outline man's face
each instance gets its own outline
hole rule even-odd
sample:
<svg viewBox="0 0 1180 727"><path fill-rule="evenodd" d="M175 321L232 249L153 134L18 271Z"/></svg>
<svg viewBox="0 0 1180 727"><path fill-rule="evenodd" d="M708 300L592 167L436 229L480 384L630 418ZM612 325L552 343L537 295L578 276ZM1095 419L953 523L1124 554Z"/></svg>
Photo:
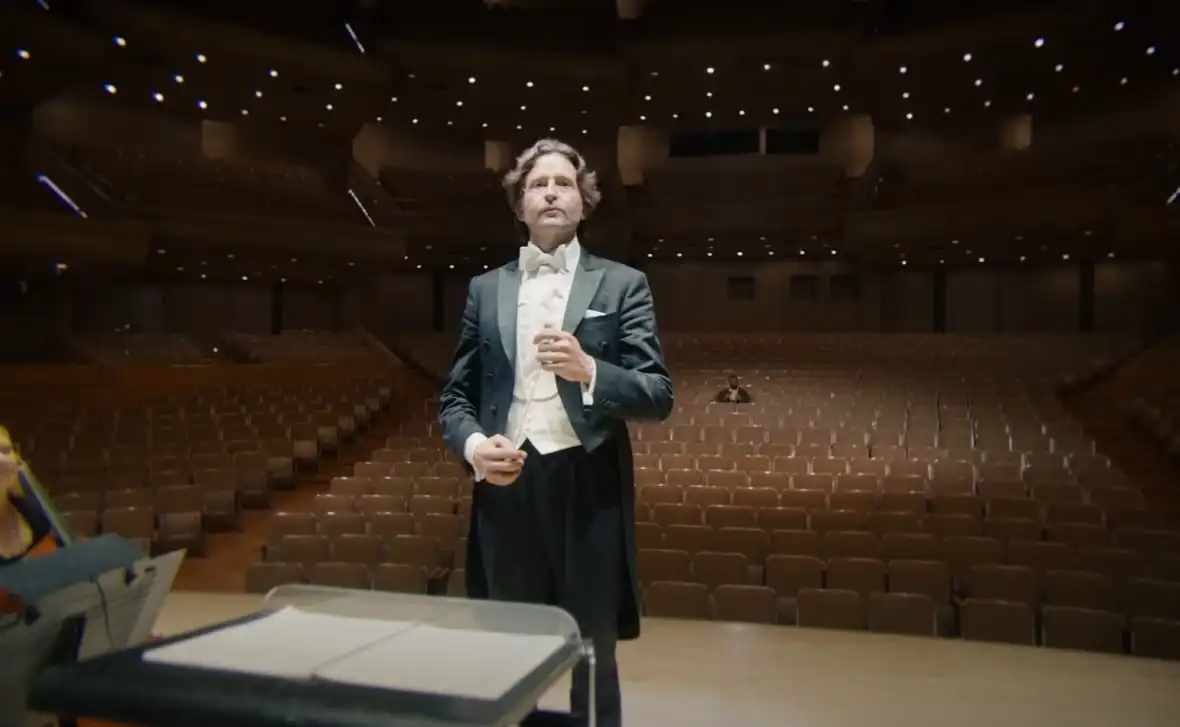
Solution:
<svg viewBox="0 0 1180 727"><path fill-rule="evenodd" d="M731 376L728 380L729 388L734 389L738 388L738 377Z"/></svg>
<svg viewBox="0 0 1180 727"><path fill-rule="evenodd" d="M518 211L519 218L529 229L534 242L540 244L575 231L583 216L583 203L577 184L576 167L561 154L548 154L539 158L525 179L523 192Z"/></svg>

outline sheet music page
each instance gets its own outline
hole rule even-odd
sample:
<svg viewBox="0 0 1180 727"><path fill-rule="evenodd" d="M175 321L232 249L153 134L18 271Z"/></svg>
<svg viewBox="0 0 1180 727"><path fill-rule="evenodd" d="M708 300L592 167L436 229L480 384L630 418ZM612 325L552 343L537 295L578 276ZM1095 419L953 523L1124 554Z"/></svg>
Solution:
<svg viewBox="0 0 1180 727"><path fill-rule="evenodd" d="M289 606L267 616L145 651L142 658L146 661L180 666L249 673L257 675L309 680L318 667L412 627L414 623L346 617L307 612Z"/></svg>
<svg viewBox="0 0 1180 727"><path fill-rule="evenodd" d="M496 700L531 673L566 643L562 636L512 634L417 625L390 638L315 670L316 678L360 686L402 690L485 700Z"/></svg>

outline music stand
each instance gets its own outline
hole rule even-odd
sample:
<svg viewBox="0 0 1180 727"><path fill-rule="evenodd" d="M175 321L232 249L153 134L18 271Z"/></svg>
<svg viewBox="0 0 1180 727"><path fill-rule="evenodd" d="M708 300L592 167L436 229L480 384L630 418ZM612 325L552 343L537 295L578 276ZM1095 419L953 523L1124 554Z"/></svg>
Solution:
<svg viewBox="0 0 1180 727"><path fill-rule="evenodd" d="M72 662L126 646L144 614L144 606L153 588L169 588L171 581L158 579L154 562L144 558L138 548L116 535L105 535L0 569L0 590L19 599L23 606L19 612L0 615L0 704L1 726L44 724L44 718L26 708L26 697L38 671L49 665Z"/></svg>
<svg viewBox="0 0 1180 727"><path fill-rule="evenodd" d="M593 660L592 646L582 640L576 622L568 613L553 607L306 586L282 586L267 596L261 610L246 617L139 648L129 649L73 664L58 664L41 671L29 695L33 705L56 712L131 723L200 727L249 724L253 727L419 727L507 727L526 721L545 692L581 660ZM323 632L291 627L293 623L323 625ZM489 643L504 647L491 655Z"/></svg>

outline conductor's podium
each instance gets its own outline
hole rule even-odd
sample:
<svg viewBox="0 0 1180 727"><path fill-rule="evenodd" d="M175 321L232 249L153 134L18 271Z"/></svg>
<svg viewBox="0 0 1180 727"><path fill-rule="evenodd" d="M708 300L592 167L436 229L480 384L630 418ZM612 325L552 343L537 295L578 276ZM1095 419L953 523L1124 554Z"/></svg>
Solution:
<svg viewBox="0 0 1180 727"><path fill-rule="evenodd" d="M161 727L258 727L487 726L571 724L569 715L536 711L541 696L581 660L594 660L592 647L581 638L576 622L565 612L553 607L302 586L283 586L267 596L261 610L246 617L154 643L42 669L31 682L29 704L33 709L69 719L82 717Z"/></svg>

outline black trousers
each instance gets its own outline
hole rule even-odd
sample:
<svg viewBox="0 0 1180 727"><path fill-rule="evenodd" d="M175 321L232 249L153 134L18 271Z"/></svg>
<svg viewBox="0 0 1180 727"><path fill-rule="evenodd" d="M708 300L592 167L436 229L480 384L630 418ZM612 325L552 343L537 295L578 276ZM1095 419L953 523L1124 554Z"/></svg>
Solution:
<svg viewBox="0 0 1180 727"><path fill-rule="evenodd" d="M479 543L491 599L558 606L569 612L578 623L583 638L591 639L595 647L596 715L600 727L618 727L622 724L620 688L616 654L619 609L627 574L624 558L620 479L615 446L607 444L590 453L580 446L542 456L526 441L527 458L519 479L509 487L482 484L477 510ZM586 724L589 699L589 672L584 662L574 669L570 696L571 712L577 724Z"/></svg>

